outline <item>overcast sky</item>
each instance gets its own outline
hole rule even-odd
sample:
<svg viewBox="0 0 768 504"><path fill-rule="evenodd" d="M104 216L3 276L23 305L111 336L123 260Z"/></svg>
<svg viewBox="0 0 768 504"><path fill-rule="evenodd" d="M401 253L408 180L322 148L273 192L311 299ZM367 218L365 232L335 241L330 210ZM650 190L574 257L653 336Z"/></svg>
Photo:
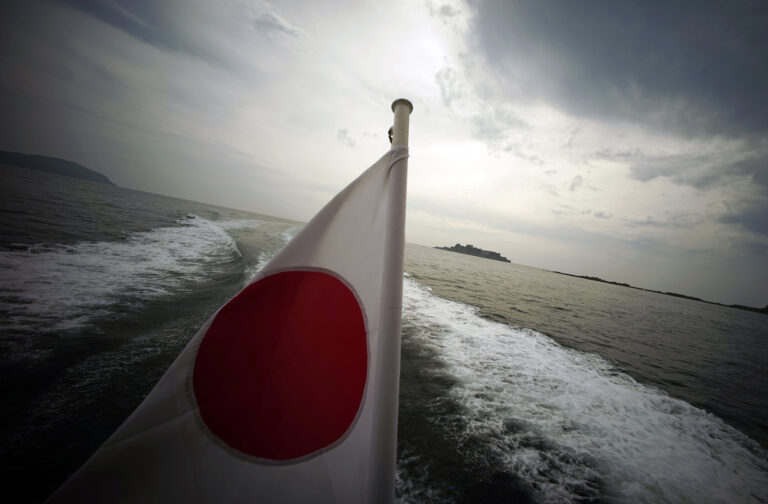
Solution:
<svg viewBox="0 0 768 504"><path fill-rule="evenodd" d="M392 100L403 96L412 100L407 241L430 246L469 242L502 253L516 263L627 282L643 287L684 293L722 302L766 306L768 293L768 3L756 1L627 2L615 1L358 1L340 2L233 0L35 0L3 4L0 20L0 122L0 149L63 157L101 172L126 187L306 221L338 191L387 150Z"/></svg>

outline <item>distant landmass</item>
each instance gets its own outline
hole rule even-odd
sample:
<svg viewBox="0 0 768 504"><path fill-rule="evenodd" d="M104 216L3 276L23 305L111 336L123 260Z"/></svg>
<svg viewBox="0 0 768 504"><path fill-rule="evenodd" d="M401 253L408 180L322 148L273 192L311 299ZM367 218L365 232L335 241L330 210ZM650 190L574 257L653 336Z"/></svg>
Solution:
<svg viewBox="0 0 768 504"><path fill-rule="evenodd" d="M465 246L458 243L452 247L436 247L434 248L480 257L509 263L512 262L497 252L489 251L474 247L473 245L469 244Z"/></svg>
<svg viewBox="0 0 768 504"><path fill-rule="evenodd" d="M0 164L4 164L16 167L30 169L54 174L64 176L77 178L105 184L114 185L107 177L100 173L73 162L59 158L37 155L31 155L20 153L4 151L0 151Z"/></svg>
<svg viewBox="0 0 768 504"><path fill-rule="evenodd" d="M693 300L710 304L728 307L765 314L768 314L768 305L763 308L759 308L736 304L729 305L705 300L695 297L677 293L652 290L633 286L629 284L605 280L598 277L577 275L555 271L551 271L554 273L579 278L605 283L616 285L649 292L657 293L665 295Z"/></svg>

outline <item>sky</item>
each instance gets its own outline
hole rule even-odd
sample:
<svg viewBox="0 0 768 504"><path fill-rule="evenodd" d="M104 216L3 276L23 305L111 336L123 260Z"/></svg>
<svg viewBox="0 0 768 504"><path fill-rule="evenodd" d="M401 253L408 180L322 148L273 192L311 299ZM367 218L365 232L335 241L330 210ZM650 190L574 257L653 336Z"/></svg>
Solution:
<svg viewBox="0 0 768 504"><path fill-rule="evenodd" d="M406 241L429 246L468 243L502 253L515 263L618 281L656 290L678 292L720 302L765 306L768 302L768 3L757 1L599 1L409 0L332 2L241 0L33 0L3 3L0 19L0 149L62 157L103 173L121 186L303 221L309 220L328 200L387 151L392 101L402 96L412 101Z"/></svg>

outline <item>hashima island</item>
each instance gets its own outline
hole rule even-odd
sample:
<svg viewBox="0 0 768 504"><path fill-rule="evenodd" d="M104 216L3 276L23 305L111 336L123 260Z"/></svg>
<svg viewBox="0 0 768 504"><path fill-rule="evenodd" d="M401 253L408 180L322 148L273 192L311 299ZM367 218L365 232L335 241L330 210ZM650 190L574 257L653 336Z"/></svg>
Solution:
<svg viewBox="0 0 768 504"><path fill-rule="evenodd" d="M497 252L484 250L473 246L471 243L464 246L458 243L452 247L434 247L438 249L461 253L494 260L510 263L511 261Z"/></svg>

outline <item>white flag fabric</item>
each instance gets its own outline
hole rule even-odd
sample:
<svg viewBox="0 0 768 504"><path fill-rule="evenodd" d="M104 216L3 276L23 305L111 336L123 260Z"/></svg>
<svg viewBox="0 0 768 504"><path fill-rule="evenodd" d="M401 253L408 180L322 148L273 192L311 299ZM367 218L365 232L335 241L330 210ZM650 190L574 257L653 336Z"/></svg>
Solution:
<svg viewBox="0 0 768 504"><path fill-rule="evenodd" d="M51 498L49 502L387 502L393 500L398 390L407 149L396 146L329 202L277 256L242 291L216 312L202 327L135 412Z"/></svg>

